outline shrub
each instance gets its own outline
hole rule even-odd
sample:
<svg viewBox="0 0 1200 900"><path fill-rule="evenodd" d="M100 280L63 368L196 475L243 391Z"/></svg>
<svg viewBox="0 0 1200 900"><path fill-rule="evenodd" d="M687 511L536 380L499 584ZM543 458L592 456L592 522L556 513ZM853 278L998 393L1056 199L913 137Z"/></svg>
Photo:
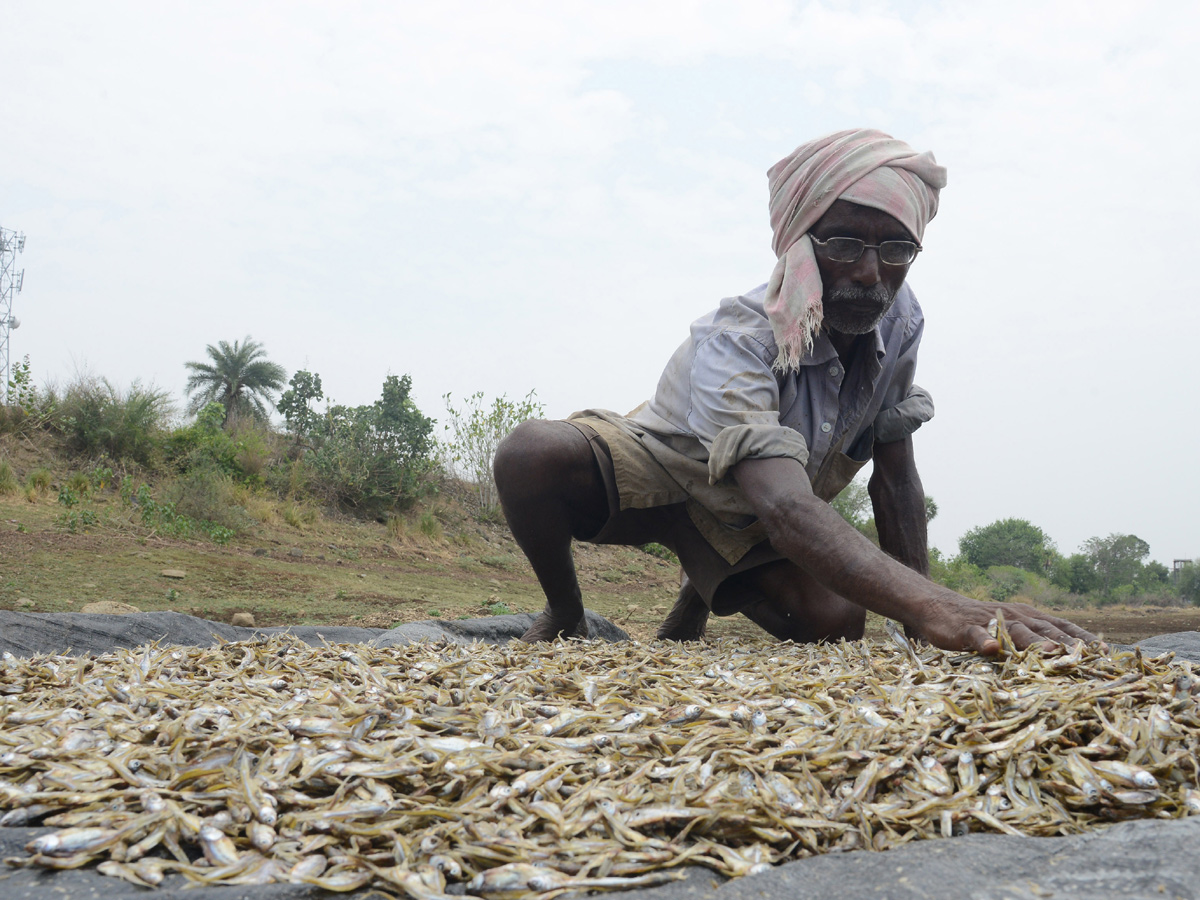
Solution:
<svg viewBox="0 0 1200 900"><path fill-rule="evenodd" d="M930 579L950 589L967 595L974 589L982 587L986 579L981 569L969 562L961 555L947 558L938 549L934 548L929 551L930 565Z"/></svg>
<svg viewBox="0 0 1200 900"><path fill-rule="evenodd" d="M154 533L181 538L189 538L198 532L207 536L219 544L227 544L235 534L232 530L222 525L205 520L196 520L177 511L173 502L156 500L149 485L143 483L131 499L132 503L138 507L142 524ZM126 496L123 484L122 497Z"/></svg>
<svg viewBox="0 0 1200 900"><path fill-rule="evenodd" d="M324 499L372 516L407 507L419 496L435 466L432 459L434 421L424 416L410 398L411 378L388 375L384 382L381 399L371 406L330 408L314 434L315 450L303 457L311 491Z"/></svg>
<svg viewBox="0 0 1200 900"><path fill-rule="evenodd" d="M499 504L493 472L493 462L498 445L517 425L529 419L543 416L544 406L535 399L535 392L531 391L521 401L510 401L504 394L495 399L489 408L484 407L484 392L477 392L466 399L463 406L458 409L451 405L451 394L447 393L443 397L450 419L444 429L450 436L443 443L443 453L457 472L476 486L480 517L494 519Z"/></svg>
<svg viewBox="0 0 1200 900"><path fill-rule="evenodd" d="M282 516L285 522L290 526L301 530L314 524L318 518L318 511L312 504L294 501L288 501L282 509Z"/></svg>
<svg viewBox="0 0 1200 900"><path fill-rule="evenodd" d="M258 424L241 425L233 435L235 472L230 473L240 480L250 484L263 485L272 454L271 441L272 435L268 429Z"/></svg>
<svg viewBox="0 0 1200 900"><path fill-rule="evenodd" d="M274 524L279 520L279 514L277 504L273 498L261 491L244 484L235 484L233 488L233 495L235 500L246 512L252 519L265 524Z"/></svg>
<svg viewBox="0 0 1200 900"><path fill-rule="evenodd" d="M52 474L45 466L40 466L29 473L26 484L28 490L35 492L40 495L48 491L52 482Z"/></svg>
<svg viewBox="0 0 1200 900"><path fill-rule="evenodd" d="M98 518L90 508L90 504L83 505L86 495L78 493L69 483L61 489L58 496L58 502L66 510L55 518L55 525L72 533L76 533L98 523ZM86 488L91 486L85 478L83 482Z"/></svg>
<svg viewBox="0 0 1200 900"><path fill-rule="evenodd" d="M443 538L443 528L439 519L432 512L426 511L420 515L418 522L418 529L425 536L434 540L439 541Z"/></svg>
<svg viewBox="0 0 1200 900"><path fill-rule="evenodd" d="M650 555L674 564L679 562L678 557L669 548L657 543L651 543L640 546L641 551Z"/></svg>
<svg viewBox="0 0 1200 900"><path fill-rule="evenodd" d="M169 482L161 491L163 500L172 507L176 514L201 523L211 523L222 527L235 534L246 529L250 523L250 518L242 507L236 502L233 483L230 477L215 467L193 469Z"/></svg>
<svg viewBox="0 0 1200 900"><path fill-rule="evenodd" d="M33 383L29 356L25 355L22 362L11 365L11 376L8 384L7 405L0 406L0 434L7 433L24 434L46 426L55 417L58 399L53 388L39 390Z"/></svg>
<svg viewBox="0 0 1200 900"><path fill-rule="evenodd" d="M0 495L10 495L16 493L19 489L19 483L15 473L7 459L0 459Z"/></svg>
<svg viewBox="0 0 1200 900"><path fill-rule="evenodd" d="M270 432L265 426L252 419L241 419L231 432L223 426L225 411L221 404L214 402L204 407L191 425L174 430L163 443L168 462L178 471L186 472L194 468L215 468L242 483L258 485L264 484L272 453Z"/></svg>
<svg viewBox="0 0 1200 900"><path fill-rule="evenodd" d="M128 460L144 465L151 465L163 425L171 410L167 393L152 387L144 387L136 380L127 391L122 391L106 379L83 375L67 387L58 408L56 424L63 434L68 448L73 453L88 456L107 456L116 460Z"/></svg>
<svg viewBox="0 0 1200 900"><path fill-rule="evenodd" d="M82 497L91 494L92 482L88 475L82 472L74 472L67 480L66 485L69 490Z"/></svg>

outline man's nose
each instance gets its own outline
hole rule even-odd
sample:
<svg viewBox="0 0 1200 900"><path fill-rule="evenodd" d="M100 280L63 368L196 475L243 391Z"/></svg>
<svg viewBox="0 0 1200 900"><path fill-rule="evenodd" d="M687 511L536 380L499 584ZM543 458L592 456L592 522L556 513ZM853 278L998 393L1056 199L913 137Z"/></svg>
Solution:
<svg viewBox="0 0 1200 900"><path fill-rule="evenodd" d="M881 262L878 249L868 248L863 249L863 254L855 264L851 273L851 279L857 284L870 287L881 282Z"/></svg>

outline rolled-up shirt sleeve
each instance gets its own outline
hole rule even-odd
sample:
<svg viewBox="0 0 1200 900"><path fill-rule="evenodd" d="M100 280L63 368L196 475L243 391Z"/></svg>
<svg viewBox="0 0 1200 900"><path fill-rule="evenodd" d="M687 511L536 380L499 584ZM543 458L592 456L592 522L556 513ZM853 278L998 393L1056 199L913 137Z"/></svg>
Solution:
<svg viewBox="0 0 1200 900"><path fill-rule="evenodd" d="M769 363L769 349L751 335L733 330L725 330L712 335L696 348L690 375L688 426L709 452L709 482L715 484L725 477L731 467L743 459L787 457L797 459L802 466L808 462L809 451L803 436L779 422L779 385Z"/></svg>
<svg viewBox="0 0 1200 900"><path fill-rule="evenodd" d="M885 394L882 406L874 421L874 440L879 443L889 443L907 438L935 415L934 404L930 393L913 382L916 370L918 352L924 326L923 314L914 300L913 311L904 334L894 375Z"/></svg>

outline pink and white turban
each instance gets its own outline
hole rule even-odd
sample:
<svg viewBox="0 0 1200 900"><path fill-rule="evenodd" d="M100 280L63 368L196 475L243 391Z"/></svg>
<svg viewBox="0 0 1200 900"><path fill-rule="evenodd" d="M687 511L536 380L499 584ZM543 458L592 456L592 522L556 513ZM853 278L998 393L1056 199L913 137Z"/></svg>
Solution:
<svg viewBox="0 0 1200 900"><path fill-rule="evenodd" d="M765 307L780 352L773 367L781 373L798 368L802 356L810 351L823 319L822 299L823 287L808 231L838 198L886 212L902 223L918 241L938 208L938 192L946 183L946 171L929 152L917 154L909 145L877 130L855 129L836 133L804 144L769 170L770 213L777 263L768 284Z"/></svg>

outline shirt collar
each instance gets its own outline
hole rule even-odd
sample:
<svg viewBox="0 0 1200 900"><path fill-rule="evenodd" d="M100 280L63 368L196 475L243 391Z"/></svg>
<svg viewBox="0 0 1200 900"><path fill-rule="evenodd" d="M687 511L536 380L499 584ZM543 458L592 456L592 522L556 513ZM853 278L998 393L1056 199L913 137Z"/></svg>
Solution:
<svg viewBox="0 0 1200 900"><path fill-rule="evenodd" d="M814 340L812 348L801 357L799 365L804 366L823 365L837 358L837 353L830 339L826 330L822 329ZM886 355L886 345L882 337L880 327L878 324L871 332L876 361L881 361Z"/></svg>

